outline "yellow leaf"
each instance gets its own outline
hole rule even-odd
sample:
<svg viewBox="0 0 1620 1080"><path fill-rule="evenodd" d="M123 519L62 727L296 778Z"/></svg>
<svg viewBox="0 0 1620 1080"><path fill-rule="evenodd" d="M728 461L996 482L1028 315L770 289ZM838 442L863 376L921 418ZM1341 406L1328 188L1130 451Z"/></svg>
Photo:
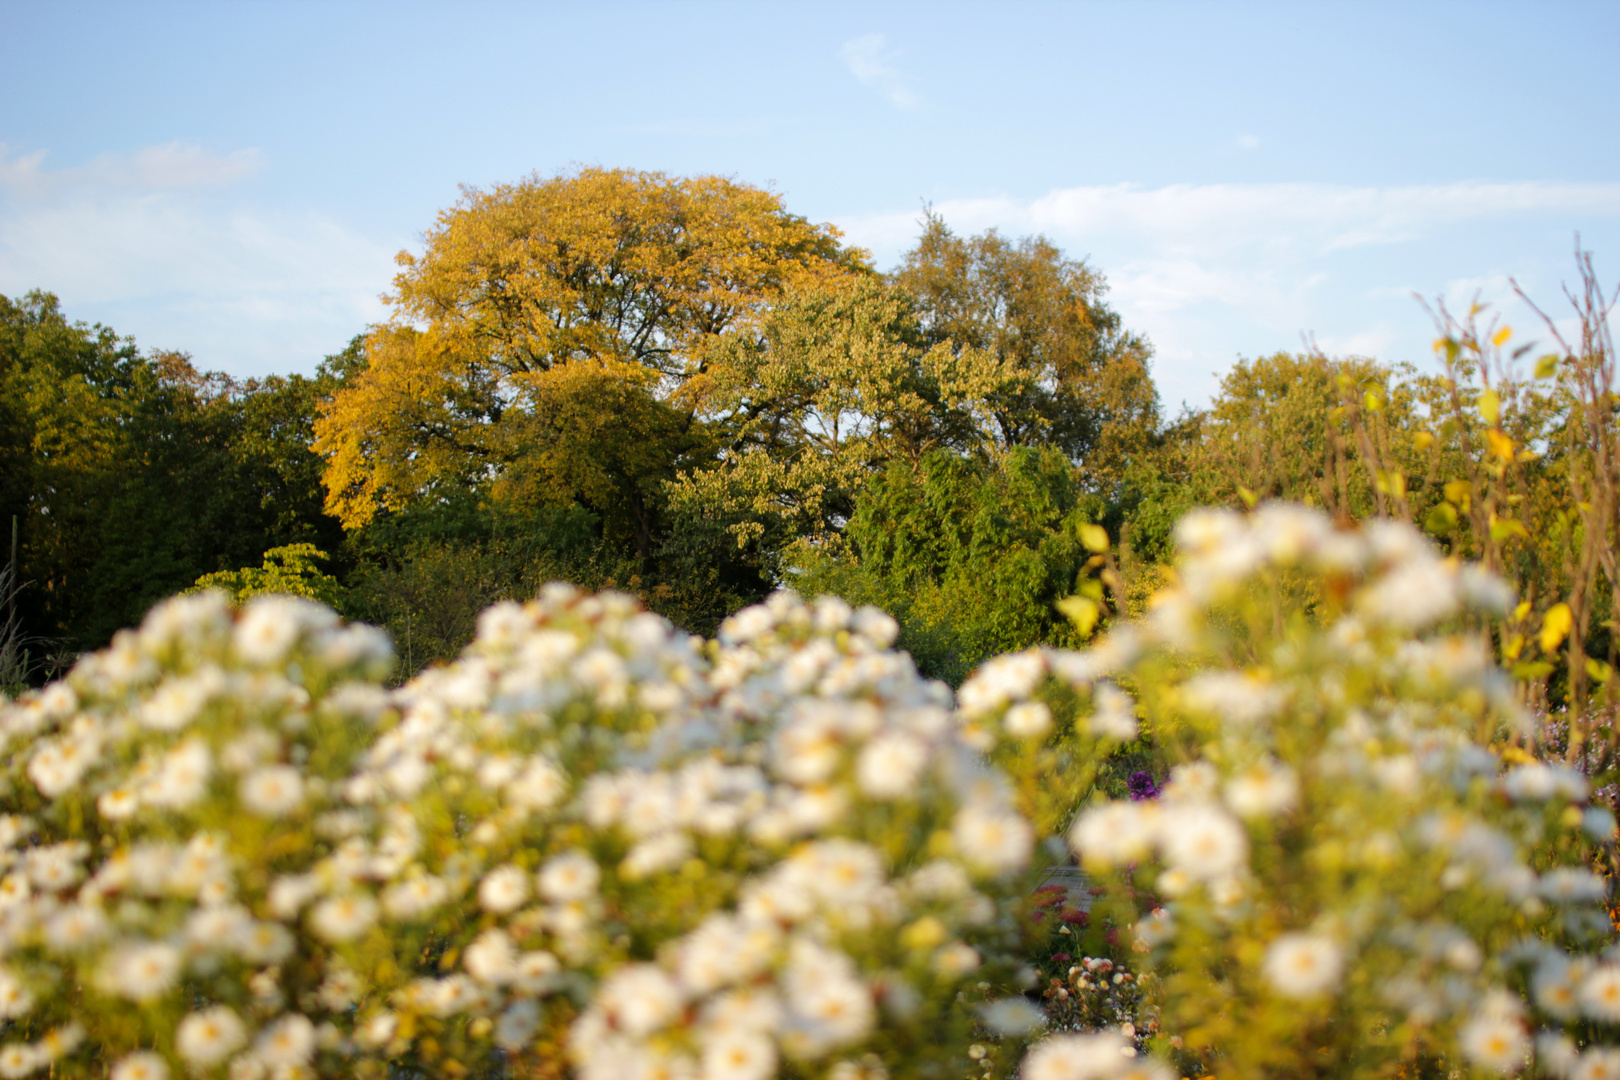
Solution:
<svg viewBox="0 0 1620 1080"><path fill-rule="evenodd" d="M1471 482L1464 480L1456 480L1445 483L1444 488L1444 493L1447 500L1452 503L1460 505L1469 497L1471 490Z"/></svg>
<svg viewBox="0 0 1620 1080"><path fill-rule="evenodd" d="M1518 660L1526 640L1522 634L1512 634L1507 637L1503 644L1502 653L1505 660L1512 661Z"/></svg>
<svg viewBox="0 0 1620 1080"><path fill-rule="evenodd" d="M1501 406L1500 397L1495 390L1487 390L1478 397L1477 404L1480 414L1488 424L1495 425L1499 422Z"/></svg>
<svg viewBox="0 0 1620 1080"><path fill-rule="evenodd" d="M1240 485L1237 489L1238 494L1248 508L1252 509L1257 505L1258 499L1258 495L1248 487Z"/></svg>
<svg viewBox="0 0 1620 1080"><path fill-rule="evenodd" d="M1505 461L1513 460L1515 449L1514 441L1498 429L1491 429L1486 432L1486 440L1490 450L1494 455Z"/></svg>
<svg viewBox="0 0 1620 1080"><path fill-rule="evenodd" d="M1606 682L1613 674L1613 668L1606 662L1593 658L1588 658L1585 665L1588 676L1595 682L1599 683Z"/></svg>
<svg viewBox="0 0 1620 1080"><path fill-rule="evenodd" d="M1075 595L1059 601L1055 605L1059 612L1071 621L1082 638L1088 638L1096 626L1101 614L1101 607L1096 601L1083 596Z"/></svg>
<svg viewBox="0 0 1620 1080"><path fill-rule="evenodd" d="M1517 536L1525 540L1529 539L1528 531L1521 522L1513 519L1507 519L1497 518L1493 513L1489 525L1489 530L1492 539L1499 542L1506 540L1510 536Z"/></svg>
<svg viewBox="0 0 1620 1080"><path fill-rule="evenodd" d="M1547 354L1538 359L1535 369L1535 378L1542 379L1550 377L1556 372L1560 357L1555 354Z"/></svg>
<svg viewBox="0 0 1620 1080"><path fill-rule="evenodd" d="M1543 652L1551 653L1562 643L1573 626L1573 614L1567 603L1559 603L1546 612L1539 636L1539 643Z"/></svg>
<svg viewBox="0 0 1620 1080"><path fill-rule="evenodd" d="M1512 620L1515 622L1520 622L1524 620L1531 610L1531 605L1530 601L1526 600L1520 602L1515 608L1512 614Z"/></svg>
<svg viewBox="0 0 1620 1080"><path fill-rule="evenodd" d="M1497 347L1504 345L1510 338L1512 334L1511 326L1503 326L1492 338L1492 344Z"/></svg>
<svg viewBox="0 0 1620 1080"><path fill-rule="evenodd" d="M1377 412L1381 410L1382 406L1382 402L1378 395L1372 391L1368 391L1364 396L1363 403L1366 410L1370 412Z"/></svg>
<svg viewBox="0 0 1620 1080"><path fill-rule="evenodd" d="M1427 450L1435 441L1435 437L1431 432L1425 431L1420 431L1414 435L1413 442L1415 450L1421 453Z"/></svg>
<svg viewBox="0 0 1620 1080"><path fill-rule="evenodd" d="M1086 548L1095 553L1105 552L1109 549L1110 543L1107 532L1102 526L1083 522L1078 529L1079 537Z"/></svg>

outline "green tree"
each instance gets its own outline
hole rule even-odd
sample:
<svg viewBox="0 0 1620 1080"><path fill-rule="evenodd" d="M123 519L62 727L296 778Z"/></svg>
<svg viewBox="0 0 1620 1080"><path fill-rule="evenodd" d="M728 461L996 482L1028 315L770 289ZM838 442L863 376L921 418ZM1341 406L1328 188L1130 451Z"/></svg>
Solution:
<svg viewBox="0 0 1620 1080"><path fill-rule="evenodd" d="M1085 637L1058 606L1076 593L1103 599L1098 576L1105 564L1107 502L1081 488L1074 466L1056 449L1020 447L990 460L936 449L913 466L897 460L863 487L848 527L850 558L808 558L795 584L810 595L835 592L854 602L880 603L895 613L902 626L901 642L926 673L956 684L989 655L1037 644L1075 645Z"/></svg>
<svg viewBox="0 0 1620 1080"><path fill-rule="evenodd" d="M1084 466L1088 484L1101 490L1116 486L1131 456L1146 448L1159 422L1158 396L1148 369L1152 351L1145 339L1124 329L1119 315L1104 303L1107 286L1102 274L1082 261L1071 260L1042 236L1009 241L994 230L969 238L955 236L938 215L926 213L921 236L894 276L895 283L915 298L926 343L985 351L1018 374L986 401L1002 447L1050 445Z"/></svg>

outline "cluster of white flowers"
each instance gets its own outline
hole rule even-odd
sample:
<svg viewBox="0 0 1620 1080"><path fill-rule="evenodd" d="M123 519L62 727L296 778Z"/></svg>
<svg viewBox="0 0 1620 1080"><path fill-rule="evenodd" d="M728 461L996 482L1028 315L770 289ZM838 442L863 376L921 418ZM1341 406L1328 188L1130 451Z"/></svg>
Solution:
<svg viewBox="0 0 1620 1080"><path fill-rule="evenodd" d="M333 972L315 938L348 931L335 908L302 923L273 896L283 870L313 872L322 860L308 833L328 810L388 698L378 683L392 664L386 637L371 628L343 625L324 607L286 597L259 597L237 617L218 593L180 597L154 609L138 631L120 633L106 651L85 657L65 680L0 707L0 738L7 748L7 805L20 812L0 817L0 1005L13 1036L33 1031L37 1039L0 1045L0 1074L10 1080L50 1067L75 1071L73 1054L88 1047L123 1080L164 1080L172 1063L203 1072L227 1064L237 1080L310 1067L318 1051L338 1051L345 1038L313 993ZM172 1060L144 1049L156 1041L172 1048ZM146 1018L167 1017L172 1030L152 1030Z"/></svg>
<svg viewBox="0 0 1620 1080"><path fill-rule="evenodd" d="M47 1067L110 1071L120 1080L164 1080L180 1072L242 1080L292 1080L324 1073L380 1076L383 1063L411 1052L427 1065L566 1044L582 1076L620 1077L675 1066L714 1079L773 1076L782 1061L820 1061L841 1077L907 1071L892 1046L925 1044L947 1014L971 1028L977 1015L956 1000L968 980L1010 980L1022 964L1017 909L1028 887L1035 835L1006 778L976 752L948 688L920 677L881 612L781 594L728 620L717 643L701 643L617 594L589 595L559 584L528 604L491 607L462 658L386 691L387 641L309 602L264 596L235 614L218 594L178 597L57 684L0 707L0 735L10 755L8 815L0 816L0 1042L0 1078L14 1080Z"/></svg>
<svg viewBox="0 0 1620 1080"><path fill-rule="evenodd" d="M1620 969L1581 956L1613 937L1603 903L1607 887L1581 854L1614 837L1614 815L1589 805L1584 778L1565 767L1532 762L1505 769L1485 739L1521 739L1528 733L1508 679L1495 668L1467 621L1501 617L1514 599L1499 580L1439 553L1413 529L1384 521L1350 531L1303 507L1268 504L1251 515L1197 510L1178 524L1178 585L1155 599L1149 617L1088 653L1048 661L1052 668L1103 674L1134 690L1153 733L1185 754L1158 800L1096 803L1080 811L1068 835L1082 863L1100 873L1130 867L1164 904L1135 928L1149 964L1220 981L1253 979L1283 1015L1309 1018L1330 1007L1357 969L1417 1031L1444 1031L1463 1058L1487 1070L1511 1074L1526 1065L1536 1012L1548 1023L1536 1045L1546 1071L1566 1079L1599 1074L1614 1050L1566 1042L1581 1021L1620 1025L1620 1008L1603 1012L1608 977L1620 1007ZM1099 1075L1079 1048L1029 1059L1024 1075ZM985 709L1028 692L1005 668L973 698ZM1535 949L1518 943L1527 925L1542 935ZM1518 996L1506 988L1527 981L1534 990Z"/></svg>

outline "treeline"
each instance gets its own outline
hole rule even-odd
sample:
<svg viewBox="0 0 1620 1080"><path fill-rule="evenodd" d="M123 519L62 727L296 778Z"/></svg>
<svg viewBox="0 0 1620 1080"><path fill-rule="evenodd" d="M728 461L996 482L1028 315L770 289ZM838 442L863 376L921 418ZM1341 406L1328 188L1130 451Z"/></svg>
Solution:
<svg viewBox="0 0 1620 1080"><path fill-rule="evenodd" d="M1150 373L1151 348L1107 304L1103 275L1040 238L959 237L933 214L895 272L881 275L833 229L791 215L773 193L721 178L588 169L476 191L440 215L420 256L401 255L389 319L304 376L237 382L66 318L46 293L0 303L0 521L19 520L16 609L34 680L205 574L260 566L282 587L319 588L350 615L387 626L410 669L455 654L483 606L555 578L626 590L696 633L782 584L882 604L902 621L903 641L927 671L956 682L984 656L1036 642L1072 643L1126 607L1142 608L1161 576L1173 523L1187 507L1286 498L1323 506L1344 520L1386 516L1417 522L1448 550L1492 564L1517 581L1528 605L1491 640L1546 704L1593 697L1612 671L1616 529L1613 367L1604 299L1585 263L1581 338L1524 351L1477 312L1442 325L1443 376L1364 359L1282 354L1237 364L1209 409L1166 421Z"/></svg>

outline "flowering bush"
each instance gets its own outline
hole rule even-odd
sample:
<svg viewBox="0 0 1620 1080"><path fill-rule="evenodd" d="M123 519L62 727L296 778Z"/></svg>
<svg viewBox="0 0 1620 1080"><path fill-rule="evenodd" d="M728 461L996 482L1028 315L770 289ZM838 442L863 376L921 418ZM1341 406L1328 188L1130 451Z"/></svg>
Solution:
<svg viewBox="0 0 1620 1080"><path fill-rule="evenodd" d="M707 646L619 597L552 586L534 603L490 608L464 657L387 693L387 642L304 599L260 596L235 615L219 593L177 597L58 683L0 708L9 753L0 906L1 1077L22 1077L42 1069L150 1080L182 1072L245 1079L381 1074L386 1062L456 1076L501 1065L542 1074L568 1061L581 1077L767 1077L785 1071L902 1077L967 1066L970 1035L987 1028L1016 1037L1041 1019L1015 992L1029 980L1026 899L1039 869L1021 788L984 759L1051 726L1032 706L1000 732L961 722L945 686L920 679L881 612L780 595L731 619Z"/></svg>
<svg viewBox="0 0 1620 1080"><path fill-rule="evenodd" d="M1078 816L1068 838L1085 865L1104 875L1135 865L1134 882L1163 900L1136 923L1135 939L1164 1013L1158 1051L1184 1050L1183 1065L1235 1076L1374 1075L1440 1058L1500 1074L1518 1072L1533 1056L1540 1072L1565 1078L1620 1075L1620 1051L1601 1046L1620 1019L1620 963L1603 951L1613 936L1602 905L1607 884L1589 869L1594 845L1612 839L1616 822L1608 810L1588 805L1586 781L1570 769L1534 762L1521 748L1529 727L1472 619L1506 610L1513 600L1498 580L1439 555L1409 527L1378 522L1349 533L1304 508L1271 504L1251 516L1200 510L1178 525L1179 584L1161 595L1144 623L1118 628L1091 653L1094 675L1131 688L1152 737L1178 762L1159 798L1091 804ZM1077 1063L1097 1045L1075 1043L1069 1055L1050 1045L1028 1063L1027 1078L1092 1075ZM1525 763L1504 770L1492 744Z"/></svg>
<svg viewBox="0 0 1620 1080"><path fill-rule="evenodd" d="M1020 1065L1025 1080L1169 1077L1175 1064L1242 1076L1382 1073L1436 1059L1512 1073L1528 1061L1565 1080L1620 1074L1620 1052L1601 1045L1620 1017L1620 975L1590 850L1615 829L1576 773L1532 760L1513 694L1469 619L1511 601L1495 579L1439 557L1405 526L1341 532L1313 512L1273 505L1250 517L1200 512L1182 522L1180 578L1141 624L1119 626L1085 652L1039 649L990 660L954 696L891 648L897 628L881 611L783 594L734 616L705 644L618 596L550 585L535 602L491 607L462 658L389 692L387 640L306 599L261 595L236 612L218 592L172 599L56 684L0 705L5 816L0 816L0 1080L40 1073L153 1080L184 1074L245 1080L422 1074L677 1078L992 1076L1012 1068L1025 1036L1057 1027ZM1143 727L1176 764L1164 786L1145 771L1115 803L1090 790L1099 762ZM1063 830L1087 867L1114 885L1090 913L1062 909L1063 887L1036 889Z"/></svg>

